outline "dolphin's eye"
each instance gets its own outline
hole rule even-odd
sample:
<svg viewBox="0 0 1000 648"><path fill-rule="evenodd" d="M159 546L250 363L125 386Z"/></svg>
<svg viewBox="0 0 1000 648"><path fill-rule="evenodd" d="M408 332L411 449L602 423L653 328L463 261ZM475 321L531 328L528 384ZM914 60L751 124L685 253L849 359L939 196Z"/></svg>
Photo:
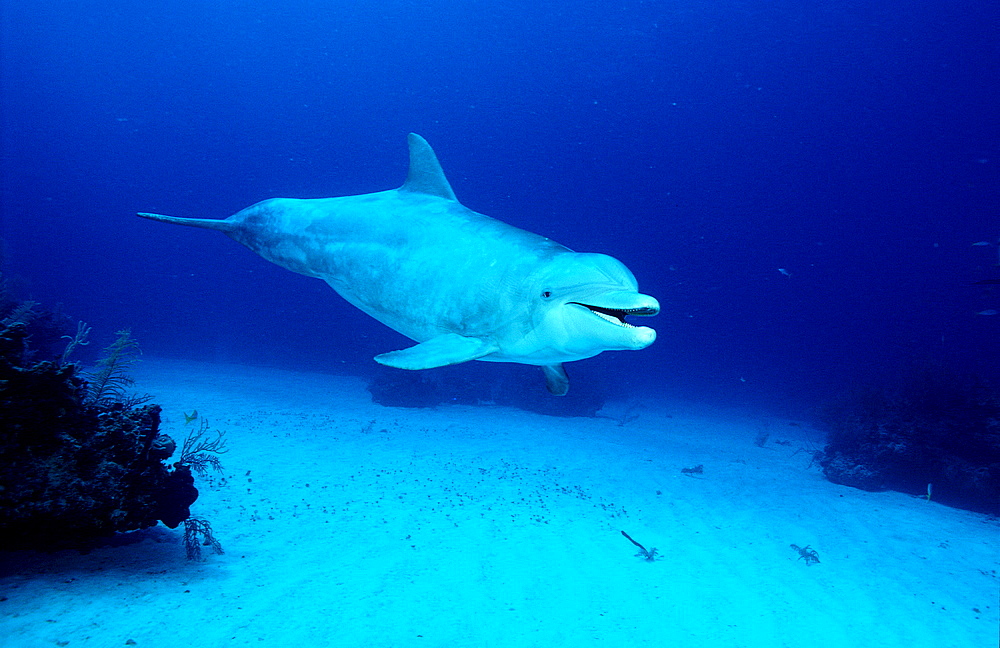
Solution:
<svg viewBox="0 0 1000 648"><path fill-rule="evenodd" d="M544 291L540 294L543 299L547 299L551 298L553 292L549 291Z"/></svg>

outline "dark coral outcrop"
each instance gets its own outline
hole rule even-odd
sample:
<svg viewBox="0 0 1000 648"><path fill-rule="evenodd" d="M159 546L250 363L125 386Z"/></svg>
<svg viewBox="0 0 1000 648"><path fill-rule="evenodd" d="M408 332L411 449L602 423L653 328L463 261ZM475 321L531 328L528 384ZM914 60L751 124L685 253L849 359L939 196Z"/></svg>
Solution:
<svg viewBox="0 0 1000 648"><path fill-rule="evenodd" d="M830 432L821 465L829 481L871 491L890 489L927 497L930 483L930 498L952 505L993 514L1000 513L1000 393L975 377L953 372L937 364L913 369L896 384L869 388L858 392L827 411L826 419Z"/></svg>
<svg viewBox="0 0 1000 648"><path fill-rule="evenodd" d="M159 433L160 406L88 398L87 380L79 373L80 366L29 352L27 328L22 318L0 318L0 550L82 548L112 534L154 526L159 519L175 527L188 516L188 508L197 495L188 469L172 469L163 463L175 449L173 441Z"/></svg>

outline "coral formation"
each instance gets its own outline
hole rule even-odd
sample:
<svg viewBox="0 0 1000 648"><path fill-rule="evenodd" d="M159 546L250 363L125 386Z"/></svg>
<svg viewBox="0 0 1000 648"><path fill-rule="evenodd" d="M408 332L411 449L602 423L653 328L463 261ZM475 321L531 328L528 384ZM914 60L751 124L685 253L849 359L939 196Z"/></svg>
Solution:
<svg viewBox="0 0 1000 648"><path fill-rule="evenodd" d="M188 560L200 560L202 553L201 546L210 546L216 554L224 554L222 546L215 538L210 523L203 518L192 516L185 519L184 542Z"/></svg>
<svg viewBox="0 0 1000 648"><path fill-rule="evenodd" d="M130 329L118 330L116 341L105 349L105 355L98 361L96 370L87 375L88 389L88 400L95 404L108 404L116 402L126 402L133 398L128 391L135 383L128 372L140 353L137 341L132 338ZM130 404L141 404L135 400Z"/></svg>
<svg viewBox="0 0 1000 648"><path fill-rule="evenodd" d="M817 552L808 545L801 547L795 544L791 544L790 548L797 552L800 560L804 560L807 566L820 563L820 560Z"/></svg>
<svg viewBox="0 0 1000 648"><path fill-rule="evenodd" d="M199 428L192 431L185 439L176 466L189 468L201 475L206 475L210 467L218 472L222 471L221 462L218 455L224 454L227 450L224 432L216 430L214 439L208 437L208 422L202 418ZM194 416L188 418L185 414L188 423L195 420Z"/></svg>
<svg viewBox="0 0 1000 648"><path fill-rule="evenodd" d="M820 463L829 481L871 491L889 489L926 497L932 483L935 501L990 513L1000 513L1000 394L975 377L956 373L940 365L926 365L911 370L898 384L859 391L838 405L828 408L825 417L829 430L828 444Z"/></svg>
<svg viewBox="0 0 1000 648"><path fill-rule="evenodd" d="M658 550L654 547L648 549L632 538L629 534L622 530L620 534L641 550L634 556L643 558L646 562L653 562L657 560L657 556Z"/></svg>
<svg viewBox="0 0 1000 648"><path fill-rule="evenodd" d="M144 404L126 394L127 379L123 377L125 353L136 350L130 338L121 334L109 353L96 375L103 380L99 384L89 383L76 364L67 361L68 353L52 344L41 349L29 346L28 319L37 324L46 320L44 316L31 318L37 305L8 299L0 286L0 417L0 550L82 548L98 539L120 532L150 527L161 521L172 529L189 517L189 506L198 498L189 467L176 464L172 469L163 463L174 452L174 441L159 433L160 407ZM78 326L76 335L63 335L66 327L38 335L40 339L78 345L85 343L85 325Z"/></svg>

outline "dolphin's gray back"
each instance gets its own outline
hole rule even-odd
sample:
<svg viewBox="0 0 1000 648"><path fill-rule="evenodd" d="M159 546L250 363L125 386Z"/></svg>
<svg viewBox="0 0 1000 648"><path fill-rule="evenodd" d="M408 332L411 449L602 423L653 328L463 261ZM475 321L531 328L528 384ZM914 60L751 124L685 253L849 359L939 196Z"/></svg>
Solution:
<svg viewBox="0 0 1000 648"><path fill-rule="evenodd" d="M550 240L472 211L453 200L399 189L358 196L321 199L271 199L248 208L228 219L236 226L223 232L268 260L294 272L323 279L353 305L419 342L448 330L469 335L501 326L496 318L522 318L526 315L502 306L505 301L522 302L524 296L512 293L541 263L570 250Z"/></svg>
<svg viewBox="0 0 1000 648"><path fill-rule="evenodd" d="M220 231L275 264L304 275L322 279L355 306L410 338L421 342L447 332L468 336L482 335L521 322L518 326L530 326L524 282L536 269L554 257L571 251L555 242L470 210L457 200L432 149L423 138L410 133L410 167L406 182L397 189L360 195L318 199L273 198L259 202L223 220L180 218L140 212L139 216L157 221Z"/></svg>

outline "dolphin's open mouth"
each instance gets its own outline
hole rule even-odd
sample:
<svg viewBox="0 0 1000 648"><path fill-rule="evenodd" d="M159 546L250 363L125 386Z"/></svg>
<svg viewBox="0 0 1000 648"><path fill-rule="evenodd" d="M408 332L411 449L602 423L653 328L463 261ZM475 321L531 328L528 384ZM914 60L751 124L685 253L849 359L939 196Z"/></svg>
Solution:
<svg viewBox="0 0 1000 648"><path fill-rule="evenodd" d="M594 314L611 323L629 328L636 328L624 320L627 315L647 316L655 315L660 311L657 308L645 307L622 309L609 308L592 305L579 302L568 302L582 306L590 310Z"/></svg>

